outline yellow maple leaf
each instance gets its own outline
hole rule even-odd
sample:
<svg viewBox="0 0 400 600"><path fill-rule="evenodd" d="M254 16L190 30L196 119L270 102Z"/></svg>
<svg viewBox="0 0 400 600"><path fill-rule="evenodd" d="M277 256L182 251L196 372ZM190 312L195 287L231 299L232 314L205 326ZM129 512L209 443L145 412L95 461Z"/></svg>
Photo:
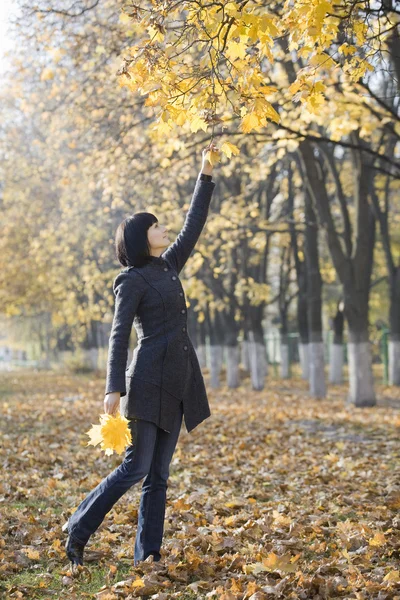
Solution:
<svg viewBox="0 0 400 600"><path fill-rule="evenodd" d="M274 525L275 524L284 526L285 525L289 525L293 522L292 521L291 517L280 513L276 510L273 510Z"/></svg>
<svg viewBox="0 0 400 600"><path fill-rule="evenodd" d="M344 557L350 562L351 562L351 558L347 549L346 548L341 551L341 552Z"/></svg>
<svg viewBox="0 0 400 600"><path fill-rule="evenodd" d="M272 15L264 15L259 18L259 31L268 32L272 36L276 36L280 33L276 25L278 23L278 19Z"/></svg>
<svg viewBox="0 0 400 600"><path fill-rule="evenodd" d="M193 119L191 120L190 125L191 131L196 132L200 129L203 129L205 132L207 129L207 123L198 115L194 115Z"/></svg>
<svg viewBox="0 0 400 600"><path fill-rule="evenodd" d="M380 532L376 532L378 533L375 533L374 537L369 540L369 545L374 546L382 546L386 544L386 541L384 533Z"/></svg>
<svg viewBox="0 0 400 600"><path fill-rule="evenodd" d="M338 64L327 54L322 52L313 56L309 59L309 64L313 66L322 67L327 69L330 68L334 67Z"/></svg>
<svg viewBox="0 0 400 600"><path fill-rule="evenodd" d="M329 2L325 0L320 0L316 3L315 10L315 15L318 26L320 27L322 24L326 14L328 12L332 9L330 2Z"/></svg>
<svg viewBox="0 0 400 600"><path fill-rule="evenodd" d="M248 133L253 130L259 127L260 125L259 119L257 115L253 112L249 112L251 113L246 114L242 120L241 125L241 126L243 133Z"/></svg>
<svg viewBox="0 0 400 600"><path fill-rule="evenodd" d="M220 156L219 152L215 151L210 151L210 150L206 153L205 157L210 163L213 166L219 162L220 160Z"/></svg>
<svg viewBox="0 0 400 600"><path fill-rule="evenodd" d="M353 26L356 36L357 42L359 46L363 45L365 42L365 36L367 31L367 27L365 23L358 21L356 21Z"/></svg>
<svg viewBox="0 0 400 600"><path fill-rule="evenodd" d="M252 105L256 114L262 116L267 112L268 108L269 105L270 107L270 103L262 97L260 97L255 99Z"/></svg>
<svg viewBox="0 0 400 600"><path fill-rule="evenodd" d="M132 439L130 430L128 426L128 420L119 413L115 416L105 413L100 415L100 425L92 425L92 428L86 432L90 439L86 446L101 444L101 449L104 450L106 455L111 455L114 451L118 454L122 454L127 446L132 444Z"/></svg>
<svg viewBox="0 0 400 600"><path fill-rule="evenodd" d="M108 415L102 415L103 419L102 427L103 443L103 448L114 449L117 454L121 454L124 450L126 446L132 442L131 435L128 425L128 420L119 414L115 417Z"/></svg>
<svg viewBox="0 0 400 600"><path fill-rule="evenodd" d="M151 38L151 41L154 42L154 41L161 42L164 40L164 35L160 28L155 27L152 25L147 26L147 30Z"/></svg>
<svg viewBox="0 0 400 600"><path fill-rule="evenodd" d="M31 548L24 548L22 550L27 557L33 560L39 560L40 556L39 551Z"/></svg>
<svg viewBox="0 0 400 600"><path fill-rule="evenodd" d="M224 153L228 158L231 158L232 154L236 155L240 154L240 151L238 147L233 144L229 142L224 142L221 146L220 151Z"/></svg>
<svg viewBox="0 0 400 600"><path fill-rule="evenodd" d="M338 51L346 56L349 55L353 55L356 51L357 50L355 46L351 45L350 46L347 42L338 47Z"/></svg>
<svg viewBox="0 0 400 600"><path fill-rule="evenodd" d="M227 45L225 52L229 59L234 62L237 58L242 59L246 57L246 43L242 42L238 42L230 41Z"/></svg>
<svg viewBox="0 0 400 600"><path fill-rule="evenodd" d="M272 569L276 568L277 565L279 561L279 557L273 552L272 552L268 554L268 556L264 559L263 560L263 564L268 567Z"/></svg>
<svg viewBox="0 0 400 600"><path fill-rule="evenodd" d="M292 572L296 571L297 567L294 563L300 558L300 554L293 557L288 553L281 556L276 555L274 552L270 552L267 557L263 558L262 563L268 570L273 571L278 570L288 572Z"/></svg>
<svg viewBox="0 0 400 600"><path fill-rule="evenodd" d="M395 570L387 573L383 579L383 581L387 581L391 582L396 583L400 582L400 572L399 570Z"/></svg>
<svg viewBox="0 0 400 600"><path fill-rule="evenodd" d="M259 87L259 91L265 95L271 94L276 92L278 91L276 87L263 85Z"/></svg>
<svg viewBox="0 0 400 600"><path fill-rule="evenodd" d="M174 509L181 510L187 510L192 508L192 505L184 500L184 498L180 498L173 502L173 505Z"/></svg>
<svg viewBox="0 0 400 600"><path fill-rule="evenodd" d="M172 128L170 124L170 119L167 123L161 119L159 120L149 126L149 131L154 131L160 134L161 135L167 135L171 132Z"/></svg>
<svg viewBox="0 0 400 600"><path fill-rule="evenodd" d="M186 122L187 118L187 111L183 109L176 113L175 113L174 117L174 121L180 126L181 126Z"/></svg>
<svg viewBox="0 0 400 600"><path fill-rule="evenodd" d="M88 436L89 435L90 439L88 443L87 442L87 446L91 445L96 446L96 445L102 443L101 425L93 425L92 423L92 426L90 430L86 432Z"/></svg>
<svg viewBox="0 0 400 600"><path fill-rule="evenodd" d="M150 92L154 92L160 89L161 87L160 83L157 82L153 80L148 80L142 84L140 90L140 94L143 95L147 94Z"/></svg>

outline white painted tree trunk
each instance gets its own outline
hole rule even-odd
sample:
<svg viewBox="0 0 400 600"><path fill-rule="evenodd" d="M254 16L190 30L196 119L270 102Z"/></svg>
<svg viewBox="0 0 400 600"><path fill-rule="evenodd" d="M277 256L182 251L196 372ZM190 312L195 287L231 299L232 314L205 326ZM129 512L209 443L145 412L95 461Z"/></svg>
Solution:
<svg viewBox="0 0 400 600"><path fill-rule="evenodd" d="M372 406L376 405L372 368L371 352L369 342L352 343L348 342L349 379L350 387L347 401L357 406Z"/></svg>
<svg viewBox="0 0 400 600"><path fill-rule="evenodd" d="M262 390L264 387L264 380L267 374L267 364L265 348L263 344L255 341L253 332L249 332L248 351L250 367L250 371L252 386L253 390Z"/></svg>
<svg viewBox="0 0 400 600"><path fill-rule="evenodd" d="M280 374L281 378L286 379L284 378L289 378L289 345L287 344L281 343L280 348L281 359L280 364Z"/></svg>
<svg viewBox="0 0 400 600"><path fill-rule="evenodd" d="M344 348L343 344L336 344L332 343L330 346L329 382L333 384L343 384L343 376L344 354Z"/></svg>
<svg viewBox="0 0 400 600"><path fill-rule="evenodd" d="M226 354L227 382L228 387L233 388L238 387L240 383L239 376L239 367L240 353L240 349L238 345L234 346L225 346Z"/></svg>
<svg viewBox="0 0 400 600"><path fill-rule="evenodd" d="M206 353L206 346L205 344L201 344L197 346L196 351L197 357L201 368L205 368L207 366Z"/></svg>
<svg viewBox="0 0 400 600"><path fill-rule="evenodd" d="M210 345L210 382L212 388L220 388L220 375L223 359L223 345Z"/></svg>
<svg viewBox="0 0 400 600"><path fill-rule="evenodd" d="M393 341L389 340L389 385L393 385L400 386L400 341Z"/></svg>
<svg viewBox="0 0 400 600"><path fill-rule="evenodd" d="M300 362L302 377L303 380L309 380L309 351L308 344L299 343L299 352Z"/></svg>
<svg viewBox="0 0 400 600"><path fill-rule="evenodd" d="M99 352L98 348L91 347L88 351L88 360L90 365L92 369L97 370L98 368L98 360Z"/></svg>
<svg viewBox="0 0 400 600"><path fill-rule="evenodd" d="M324 398L326 395L325 372L324 365L325 367L324 354L324 346L323 342L309 342L309 373L310 395L316 398Z"/></svg>
<svg viewBox="0 0 400 600"><path fill-rule="evenodd" d="M251 370L250 369L249 352L249 347L248 340L244 339L241 344L241 361L243 368L247 371Z"/></svg>

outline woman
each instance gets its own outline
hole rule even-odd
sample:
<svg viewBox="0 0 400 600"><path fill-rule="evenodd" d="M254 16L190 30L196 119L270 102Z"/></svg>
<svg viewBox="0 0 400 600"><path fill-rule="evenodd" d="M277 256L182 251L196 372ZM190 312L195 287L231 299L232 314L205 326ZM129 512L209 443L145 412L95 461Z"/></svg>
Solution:
<svg viewBox="0 0 400 600"><path fill-rule="evenodd" d="M196 353L187 332L187 312L184 292L178 276L195 245L205 224L212 195L215 185L211 178L213 167L206 157L208 149L218 152L214 144L210 144L203 152L202 166L183 228L172 245L168 247L168 230L150 213L137 213L120 224L116 233L116 251L119 262L125 267L114 280L115 308L109 343L104 408L106 413L115 414L119 407L121 415L128 418L133 443L127 448L123 462L89 493L63 527L69 533L65 548L68 558L74 564L83 564L83 552L86 544L116 502L130 487L144 478L140 503L134 554L134 565L152 555L155 561L159 561L164 528L167 484L170 463L178 441L183 415L188 433L211 415L204 383ZM136 329L138 341L131 364L125 371L132 323Z"/></svg>

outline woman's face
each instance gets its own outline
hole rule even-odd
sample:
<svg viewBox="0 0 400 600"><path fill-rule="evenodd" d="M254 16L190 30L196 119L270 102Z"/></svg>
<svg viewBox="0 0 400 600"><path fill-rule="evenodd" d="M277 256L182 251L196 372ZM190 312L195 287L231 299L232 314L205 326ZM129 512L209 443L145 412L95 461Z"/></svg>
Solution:
<svg viewBox="0 0 400 600"><path fill-rule="evenodd" d="M156 222L148 228L147 232L147 236L151 251L167 247L169 244L168 231L166 226L162 225L158 222Z"/></svg>

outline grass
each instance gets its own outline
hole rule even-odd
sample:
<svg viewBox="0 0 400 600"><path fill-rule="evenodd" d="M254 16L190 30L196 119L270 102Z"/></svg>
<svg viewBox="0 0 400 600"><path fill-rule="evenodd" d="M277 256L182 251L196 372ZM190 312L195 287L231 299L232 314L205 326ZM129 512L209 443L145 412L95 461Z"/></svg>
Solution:
<svg viewBox="0 0 400 600"><path fill-rule="evenodd" d="M68 594L73 592L71 588L67 593L66 586L62 581L65 576L65 570L57 568L50 572L45 570L45 561L44 561L8 578L7 585L0 583L4 591L8 590L9 595L14 587L21 591L26 587L29 594L29 599L36 599L49 598L49 592L61 594L57 598L68 600ZM97 568L90 567L90 581L84 579L86 578L76 579L74 587L80 587L74 593L76 598L93 597L101 588L106 580L110 567L101 565ZM131 574L131 564L127 564L119 563L114 579L116 581L123 580ZM38 573L38 567L44 568L42 572ZM41 582L45 587L41 588Z"/></svg>

